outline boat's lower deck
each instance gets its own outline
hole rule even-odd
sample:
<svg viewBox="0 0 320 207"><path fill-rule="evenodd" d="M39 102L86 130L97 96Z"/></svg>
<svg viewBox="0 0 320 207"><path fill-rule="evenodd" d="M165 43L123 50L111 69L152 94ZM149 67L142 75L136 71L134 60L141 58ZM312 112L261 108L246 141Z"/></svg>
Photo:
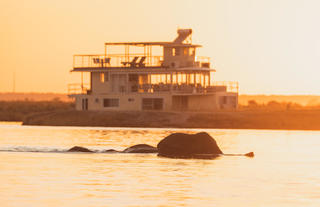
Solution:
<svg viewBox="0 0 320 207"><path fill-rule="evenodd" d="M75 98L76 110L110 110L133 111L149 110L168 111L211 111L219 109L232 109L237 108L238 98L238 93L222 92L218 93L206 94L204 95L190 94L154 93L140 93L108 94L84 94L70 95Z"/></svg>

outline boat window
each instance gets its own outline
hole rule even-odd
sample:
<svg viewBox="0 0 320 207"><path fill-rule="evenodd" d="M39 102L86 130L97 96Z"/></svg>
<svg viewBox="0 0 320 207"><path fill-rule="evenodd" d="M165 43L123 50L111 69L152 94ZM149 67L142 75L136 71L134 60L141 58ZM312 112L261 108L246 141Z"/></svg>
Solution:
<svg viewBox="0 0 320 207"><path fill-rule="evenodd" d="M82 98L82 110L88 110L88 98L84 98L83 100Z"/></svg>
<svg viewBox="0 0 320 207"><path fill-rule="evenodd" d="M149 79L148 74L142 74L140 75L139 76L138 81L140 85L143 84L148 84L149 83Z"/></svg>
<svg viewBox="0 0 320 207"><path fill-rule="evenodd" d="M204 74L204 86L206 86L204 87L209 86L209 74Z"/></svg>
<svg viewBox="0 0 320 207"><path fill-rule="evenodd" d="M104 74L104 80L105 82L109 81L109 74L110 73L106 72Z"/></svg>
<svg viewBox="0 0 320 207"><path fill-rule="evenodd" d="M162 110L163 108L163 99L161 98L143 98L142 101L142 109L145 110Z"/></svg>
<svg viewBox="0 0 320 207"><path fill-rule="evenodd" d="M170 83L170 74L151 74L150 77L151 84L157 84L161 83L165 84Z"/></svg>
<svg viewBox="0 0 320 207"><path fill-rule="evenodd" d="M129 81L134 82L138 82L139 78L138 80L138 74L129 74Z"/></svg>
<svg viewBox="0 0 320 207"><path fill-rule="evenodd" d="M111 74L111 91L114 92L125 92L127 87L127 75L125 74Z"/></svg>
<svg viewBox="0 0 320 207"><path fill-rule="evenodd" d="M177 77L176 73L173 73L172 78L172 83L175 84L177 83Z"/></svg>
<svg viewBox="0 0 320 207"><path fill-rule="evenodd" d="M103 99L103 106L106 107L119 107L119 99Z"/></svg>
<svg viewBox="0 0 320 207"><path fill-rule="evenodd" d="M183 52L184 50L184 56L187 56L188 54L188 48L184 48Z"/></svg>
<svg viewBox="0 0 320 207"><path fill-rule="evenodd" d="M227 104L227 102L228 96L221 96L220 99L220 104Z"/></svg>
<svg viewBox="0 0 320 207"><path fill-rule="evenodd" d="M195 54L195 48L189 48L189 54L190 56L194 56Z"/></svg>
<svg viewBox="0 0 320 207"><path fill-rule="evenodd" d="M189 82L190 84L194 84L195 75L192 73L190 74L189 75Z"/></svg>
<svg viewBox="0 0 320 207"><path fill-rule="evenodd" d="M177 73L176 79L177 77L177 83L179 84L183 84L187 83L187 74L185 73Z"/></svg>
<svg viewBox="0 0 320 207"><path fill-rule="evenodd" d="M166 83L171 83L171 75L170 74L166 74L167 78L166 76Z"/></svg>
<svg viewBox="0 0 320 207"><path fill-rule="evenodd" d="M103 83L105 82L105 74L104 73L100 73L100 82Z"/></svg>
<svg viewBox="0 0 320 207"><path fill-rule="evenodd" d="M180 55L180 51L178 50L181 48L172 48L172 56L179 56Z"/></svg>
<svg viewBox="0 0 320 207"><path fill-rule="evenodd" d="M213 85L214 85L214 72L210 71L210 83L208 84Z"/></svg>

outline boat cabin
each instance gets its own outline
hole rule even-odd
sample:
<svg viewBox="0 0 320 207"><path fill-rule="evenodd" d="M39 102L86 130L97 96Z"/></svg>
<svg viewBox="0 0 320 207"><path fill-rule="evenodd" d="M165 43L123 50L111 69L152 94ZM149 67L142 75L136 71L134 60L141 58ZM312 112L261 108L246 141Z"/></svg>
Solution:
<svg viewBox="0 0 320 207"><path fill-rule="evenodd" d="M201 45L192 44L192 29L179 29L177 38L171 42L115 42L105 43L105 54L74 55L74 59L72 72L77 72L81 73L81 78L85 72L89 77L90 82L85 84L82 77L80 84L70 84L68 92L70 97L75 97L76 110L112 110L135 111L147 110L170 111L209 111L221 109L232 109L237 108L238 100L238 82L214 82L214 75L215 69L211 69L210 58L196 56L196 51Z"/></svg>

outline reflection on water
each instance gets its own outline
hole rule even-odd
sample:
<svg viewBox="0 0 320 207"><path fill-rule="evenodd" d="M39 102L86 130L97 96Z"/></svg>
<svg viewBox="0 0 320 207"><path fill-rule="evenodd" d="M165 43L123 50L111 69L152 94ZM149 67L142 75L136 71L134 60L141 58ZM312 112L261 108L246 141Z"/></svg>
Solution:
<svg viewBox="0 0 320 207"><path fill-rule="evenodd" d="M304 131L235 130L161 129L117 128L53 127L45 127L10 125L1 123L0 128L0 150L18 148L28 148L44 150L56 149L61 150L77 145L97 150L113 148L121 150L135 144L146 143L154 146L163 138L173 132L181 132L192 133L200 131L206 131L217 140L218 144L225 153L245 153L251 151L255 151L256 157L252 159L245 157L220 157L214 160L182 159L171 159L158 157L154 154L112 154L29 152L12 152L4 151L0 152L0 177L1 181L0 196L1 206L180 206L311 206L320 206L320 152L318 148L320 141L320 132Z"/></svg>

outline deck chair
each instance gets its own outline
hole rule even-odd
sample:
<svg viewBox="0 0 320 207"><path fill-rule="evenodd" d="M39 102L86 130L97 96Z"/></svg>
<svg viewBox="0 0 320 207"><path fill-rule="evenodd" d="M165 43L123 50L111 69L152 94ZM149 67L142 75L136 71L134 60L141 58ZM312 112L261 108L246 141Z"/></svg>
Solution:
<svg viewBox="0 0 320 207"><path fill-rule="evenodd" d="M101 66L102 68L106 67L107 64L111 64L110 63L111 58L103 58L105 59L101 59L100 64L101 62Z"/></svg>
<svg viewBox="0 0 320 207"><path fill-rule="evenodd" d="M138 66L141 67L145 67L145 63L144 63L146 59L146 56L142 56L144 57L141 57L140 61L138 62Z"/></svg>
<svg viewBox="0 0 320 207"><path fill-rule="evenodd" d="M127 62L125 61L120 63L123 64L125 66L129 65L128 64L132 67L135 67L137 63L136 63L139 57L135 56L132 60L133 61Z"/></svg>
<svg viewBox="0 0 320 207"><path fill-rule="evenodd" d="M136 56L131 60L133 61L129 62L130 67L136 67L138 58L140 57Z"/></svg>
<svg viewBox="0 0 320 207"><path fill-rule="evenodd" d="M104 59L104 63L105 63L109 64L111 59L112 58L106 58Z"/></svg>

